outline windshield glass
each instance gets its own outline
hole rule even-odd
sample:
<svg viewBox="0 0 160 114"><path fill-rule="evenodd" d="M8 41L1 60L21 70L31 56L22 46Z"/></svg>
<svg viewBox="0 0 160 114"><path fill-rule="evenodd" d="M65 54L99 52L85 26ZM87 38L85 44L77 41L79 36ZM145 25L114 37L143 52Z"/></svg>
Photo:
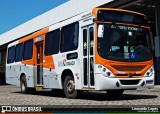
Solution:
<svg viewBox="0 0 160 114"><path fill-rule="evenodd" d="M133 62L140 62L150 60L152 57L151 51L151 47L150 34L149 29L145 28L138 27L132 26L121 25L111 24L99 24L98 26L103 25L104 27L103 37L98 37L98 52L100 56L106 59L112 60L126 62L124 61Z"/></svg>

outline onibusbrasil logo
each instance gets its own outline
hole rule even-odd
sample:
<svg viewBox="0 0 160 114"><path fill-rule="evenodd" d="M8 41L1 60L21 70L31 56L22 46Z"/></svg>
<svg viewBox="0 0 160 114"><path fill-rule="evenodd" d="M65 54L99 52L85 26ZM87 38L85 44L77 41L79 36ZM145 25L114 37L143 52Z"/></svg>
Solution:
<svg viewBox="0 0 160 114"><path fill-rule="evenodd" d="M40 107L38 107L34 106L36 107L32 106L2 106L2 110L1 111L2 113L9 112L42 112L42 108Z"/></svg>

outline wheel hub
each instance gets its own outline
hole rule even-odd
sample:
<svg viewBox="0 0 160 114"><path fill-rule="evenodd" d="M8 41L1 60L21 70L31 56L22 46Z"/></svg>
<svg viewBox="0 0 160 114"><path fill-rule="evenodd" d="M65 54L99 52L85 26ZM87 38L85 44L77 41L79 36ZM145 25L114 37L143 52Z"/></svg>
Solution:
<svg viewBox="0 0 160 114"><path fill-rule="evenodd" d="M73 80L69 80L71 81L68 81L67 86L67 90L69 93L73 93L75 90L75 84Z"/></svg>

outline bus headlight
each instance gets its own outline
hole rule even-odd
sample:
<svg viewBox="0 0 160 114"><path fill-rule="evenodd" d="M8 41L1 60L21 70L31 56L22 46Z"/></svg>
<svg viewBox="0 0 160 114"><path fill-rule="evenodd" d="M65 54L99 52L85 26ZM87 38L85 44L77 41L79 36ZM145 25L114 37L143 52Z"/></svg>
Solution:
<svg viewBox="0 0 160 114"><path fill-rule="evenodd" d="M144 76L147 77L153 76L152 75L154 72L154 66L152 66L145 74Z"/></svg>
<svg viewBox="0 0 160 114"><path fill-rule="evenodd" d="M108 69L106 68L102 65L98 65L98 69L100 72L102 74L107 77L114 78L115 77L113 73Z"/></svg>

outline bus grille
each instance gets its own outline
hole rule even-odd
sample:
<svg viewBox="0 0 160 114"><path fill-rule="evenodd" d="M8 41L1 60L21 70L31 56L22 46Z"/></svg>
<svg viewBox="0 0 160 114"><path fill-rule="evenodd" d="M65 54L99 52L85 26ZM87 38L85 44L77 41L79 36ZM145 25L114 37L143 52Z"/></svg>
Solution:
<svg viewBox="0 0 160 114"><path fill-rule="evenodd" d="M130 75L128 74L115 74L120 77L120 76L124 76L128 77ZM143 75L141 74L132 74L132 77L141 76Z"/></svg>
<svg viewBox="0 0 160 114"><path fill-rule="evenodd" d="M141 66L127 66L117 65L113 65L112 67L119 71L139 71L143 70L146 66L145 65Z"/></svg>
<svg viewBox="0 0 160 114"><path fill-rule="evenodd" d="M120 80L121 84L124 85L136 85L141 81L138 79L136 80Z"/></svg>

